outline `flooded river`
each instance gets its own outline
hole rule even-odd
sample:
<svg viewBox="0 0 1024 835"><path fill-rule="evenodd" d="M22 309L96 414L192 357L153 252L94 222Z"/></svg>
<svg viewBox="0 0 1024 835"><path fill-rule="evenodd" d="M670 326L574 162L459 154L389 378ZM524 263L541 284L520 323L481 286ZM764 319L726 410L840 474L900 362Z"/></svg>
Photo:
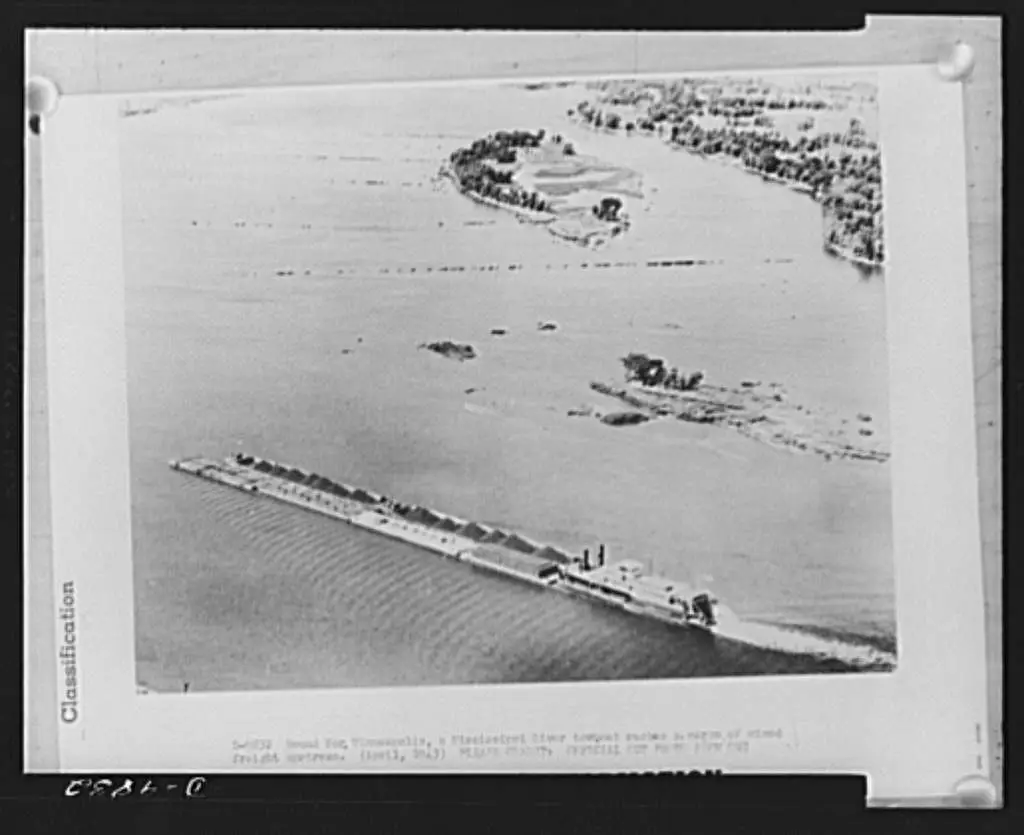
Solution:
<svg viewBox="0 0 1024 835"><path fill-rule="evenodd" d="M875 431L888 434L884 275L869 277L822 252L820 209L807 197L640 137L609 136L583 130L564 116L583 91L483 87L256 94L162 108L124 119L122 137L136 624L140 680L156 688L233 689L793 673L840 669L850 646L894 647L895 623L888 463L836 462L774 449L719 428L672 421L618 428L566 413L585 404L614 409L588 383L619 376L624 353L643 350L727 386L746 378L783 383L794 402L872 417ZM165 466L172 456L231 454L242 449L572 550L606 542L611 558L638 558L665 575L709 586L745 622L804 635L806 647L837 658L807 657L790 635L787 653L675 629L496 579L361 531L191 479ZM433 179L443 157L491 130L542 127L643 176L644 202L626 200L634 225L597 254L462 197ZM474 345L479 358L457 363L416 347L441 338ZM706 261L692 266L647 267L652 258Z"/></svg>

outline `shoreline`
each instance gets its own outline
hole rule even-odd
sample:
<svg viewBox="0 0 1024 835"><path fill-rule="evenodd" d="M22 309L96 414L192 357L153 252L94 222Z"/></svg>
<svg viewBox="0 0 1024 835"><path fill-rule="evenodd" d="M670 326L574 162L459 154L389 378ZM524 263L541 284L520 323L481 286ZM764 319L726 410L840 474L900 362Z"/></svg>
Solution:
<svg viewBox="0 0 1024 835"><path fill-rule="evenodd" d="M662 131L637 128L628 133L622 128L613 129L603 126L597 126L583 118L577 111L565 116L574 125L596 133L628 139L635 136L660 139L662 144L672 151L683 151L700 159L736 169L760 178L766 183L783 186L797 193L806 195L827 210L817 189L804 182L781 177L748 165L741 158L721 153L709 153L675 142ZM869 259L855 253L848 247L838 246L829 242L827 236L823 235L823 245L830 254L855 265L873 270L883 270L887 263L886 259L878 260Z"/></svg>
<svg viewBox="0 0 1024 835"><path fill-rule="evenodd" d="M882 271L886 266L886 261L872 261L856 254L850 249L825 240L823 243L823 249L829 254L837 258L850 262L859 267L872 271Z"/></svg>
<svg viewBox="0 0 1024 835"><path fill-rule="evenodd" d="M775 448L795 453L810 453L819 455L828 460L853 460L886 463L891 454L877 445L857 444L842 427L849 419L823 418L809 421L810 411L801 406L789 406L780 392L767 395L756 392L754 387L746 389L734 389L702 384L690 391L669 391L636 383L616 385L594 380L589 386L592 390L625 403L650 419L669 417L691 423L712 424L733 430L751 439Z"/></svg>
<svg viewBox="0 0 1024 835"><path fill-rule="evenodd" d="M601 198L600 205L572 204L568 196L590 192L601 193L600 183L584 182L562 194L550 195L536 183L524 184L518 175L531 173L526 167L532 166L544 174L570 162L578 166L619 170L599 159L576 153L573 145L559 136L544 141L545 132L541 130L536 135L500 132L477 140L468 148L457 149L439 168L438 177L451 181L459 193L479 204L510 212L521 222L544 227L552 236L590 248L599 247L629 230L631 222L618 197ZM480 191L496 193L498 197Z"/></svg>
<svg viewBox="0 0 1024 835"><path fill-rule="evenodd" d="M481 205L510 213L520 222L543 227L553 236L589 248L597 248L605 244L611 239L625 233L632 225L628 214L622 213L617 221L610 228L577 231L557 228L555 224L559 222L571 222L571 216L567 216L565 212L531 210L486 197L462 186L448 165L442 165L438 175L451 181L461 195Z"/></svg>
<svg viewBox="0 0 1024 835"><path fill-rule="evenodd" d="M548 224L558 219L558 215L553 212L532 210L506 203L487 197L462 186L450 165L446 163L439 169L438 176L451 181L460 194L481 205L511 213L522 222L540 225Z"/></svg>

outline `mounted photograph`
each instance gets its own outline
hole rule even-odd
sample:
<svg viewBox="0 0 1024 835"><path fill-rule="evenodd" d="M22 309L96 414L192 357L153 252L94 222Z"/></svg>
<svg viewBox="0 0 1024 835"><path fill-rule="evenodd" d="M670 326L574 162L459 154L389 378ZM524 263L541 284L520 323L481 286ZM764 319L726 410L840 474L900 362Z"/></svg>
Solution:
<svg viewBox="0 0 1024 835"><path fill-rule="evenodd" d="M119 117L136 680L141 694L891 673L898 656L892 493L884 180L876 72L865 70L421 84L130 97Z"/></svg>

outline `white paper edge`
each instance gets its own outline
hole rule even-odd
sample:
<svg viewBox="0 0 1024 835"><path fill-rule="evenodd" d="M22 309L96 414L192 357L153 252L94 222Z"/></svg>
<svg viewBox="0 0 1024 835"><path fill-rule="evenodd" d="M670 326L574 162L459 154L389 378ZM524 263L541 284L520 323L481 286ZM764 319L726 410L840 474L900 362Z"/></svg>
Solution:
<svg viewBox="0 0 1024 835"><path fill-rule="evenodd" d="M135 696L117 106L127 95L79 96L64 99L44 135L44 203L50 443L55 595L59 607L63 581L75 583L79 648L80 719L60 726L61 771L231 771L231 739L286 735L420 735L442 716L460 716L460 733L608 729L608 716L620 716L637 729L783 727L787 743L754 758L505 764L497 770L626 770L722 768L728 771L864 771L870 775L870 794L875 799L948 795L957 779L987 772L986 676L972 373L963 121L960 85L939 81L932 66L875 68L879 74L887 240L892 265L887 274L892 396L893 471L900 661L894 674L533 685L518 685ZM873 68L806 69L807 74L864 74ZM724 76L756 70L651 75ZM488 704L488 712L460 709L478 699ZM486 83L531 83L518 77Z"/></svg>

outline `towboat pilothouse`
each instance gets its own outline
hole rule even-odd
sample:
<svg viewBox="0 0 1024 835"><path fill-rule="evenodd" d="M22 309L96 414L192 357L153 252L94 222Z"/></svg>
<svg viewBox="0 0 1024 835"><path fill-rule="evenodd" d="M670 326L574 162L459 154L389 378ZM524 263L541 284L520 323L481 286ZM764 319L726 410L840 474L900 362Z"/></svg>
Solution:
<svg viewBox="0 0 1024 835"><path fill-rule="evenodd" d="M706 591L696 592L680 582L646 573L639 562L628 560L606 565L604 545L599 550L595 561L591 562L588 551L584 550L583 559L563 569L562 575L566 585L579 593L604 600L620 607L714 632L717 623L716 611L717 601Z"/></svg>

